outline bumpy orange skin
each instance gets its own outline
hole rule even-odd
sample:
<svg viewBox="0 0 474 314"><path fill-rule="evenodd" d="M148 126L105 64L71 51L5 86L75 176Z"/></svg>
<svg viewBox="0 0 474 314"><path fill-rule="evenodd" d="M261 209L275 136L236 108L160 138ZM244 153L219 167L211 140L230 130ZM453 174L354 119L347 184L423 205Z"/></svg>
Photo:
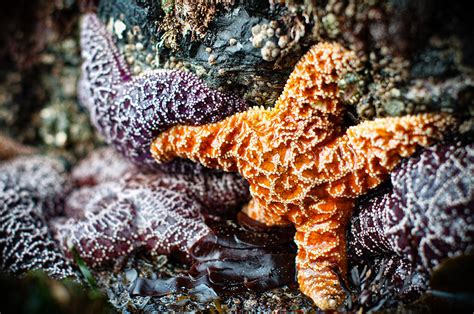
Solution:
<svg viewBox="0 0 474 314"><path fill-rule="evenodd" d="M418 145L425 146L442 137L442 132L455 123L455 119L443 114L425 114L395 118L388 118L365 122L344 131L341 126L344 106L338 84L345 74L354 70L357 61L355 55L337 44L323 43L315 46L302 58L291 75L280 98L273 109L254 108L227 118L220 122L197 127L185 126L173 127L156 138L152 145L152 154L159 163L176 157L189 158L208 167L240 172L248 181L253 199L244 210L250 217L270 225L294 223L297 231L295 240L298 246L297 266L300 289L314 300L315 304L322 309L335 309L344 301L344 295L339 278L346 277L345 229L353 207L355 198L378 185L401 160L414 152Z"/></svg>

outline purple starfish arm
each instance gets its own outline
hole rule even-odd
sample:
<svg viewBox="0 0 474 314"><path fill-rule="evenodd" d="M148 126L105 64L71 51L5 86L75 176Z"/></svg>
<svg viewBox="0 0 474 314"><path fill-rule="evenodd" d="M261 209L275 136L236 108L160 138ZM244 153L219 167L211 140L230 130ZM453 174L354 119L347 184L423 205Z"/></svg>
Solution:
<svg viewBox="0 0 474 314"><path fill-rule="evenodd" d="M172 191L176 191L192 199L194 203L198 203L200 207L199 213L205 213L211 215L231 215L231 210L241 208L239 207L249 200L249 193L248 184L238 174L216 172L203 168L201 173L185 174L169 174L165 173L149 174L142 174L138 173L129 177L125 177L123 181L126 187L138 189L144 186L153 191L164 189Z"/></svg>
<svg viewBox="0 0 474 314"><path fill-rule="evenodd" d="M97 266L125 255L133 251L136 239L136 229L133 223L136 213L135 205L126 199L119 198L118 194L120 190L117 184L111 183L93 187L86 187L71 194L66 202L66 213L70 214L69 219L64 217L53 219L50 223L53 233L67 256L72 259L72 248L76 249L79 255L88 265ZM73 206L79 205L79 201L89 200L80 207Z"/></svg>
<svg viewBox="0 0 474 314"><path fill-rule="evenodd" d="M47 218L61 213L64 199L71 189L71 184L64 167L60 161L50 158L37 155L35 156L29 156L19 157L10 161L0 164L0 168L1 172L4 176L4 180L10 184L21 188L28 192L28 197L33 198L44 205L43 210L41 214Z"/></svg>
<svg viewBox="0 0 474 314"><path fill-rule="evenodd" d="M409 256L410 260L429 272L440 263L443 259L474 251L474 143L466 144L458 142L453 144L439 144L426 150L414 159L410 159L392 175L393 189L400 206L393 210L393 214L386 218L391 227L387 231L392 235L391 245L396 248L397 254Z"/></svg>
<svg viewBox="0 0 474 314"><path fill-rule="evenodd" d="M83 62L81 78L78 85L78 92L80 100L89 111L94 126L104 137L107 142L111 144L129 160L140 166L157 167L149 151L151 140L161 132L176 124L199 125L218 121L234 113L246 110L248 105L237 97L212 90L194 74L175 70L159 70L132 77L126 64L105 27L94 14L85 14L81 24L81 42Z"/></svg>
<svg viewBox="0 0 474 314"><path fill-rule="evenodd" d="M72 180L79 186L89 186L109 182L122 180L131 188L138 188L145 186L151 188L162 187L183 193L194 199L206 208L206 213L212 215L225 214L229 208L237 208L249 199L249 192L248 183L237 174L231 173L226 173L205 168L199 165L182 161L169 164L161 171L152 173L160 175L152 176L146 172L140 172L135 166L121 157L113 148L103 148L95 151L73 168L72 173ZM88 200L84 198L81 203L85 204ZM71 203L71 198L69 198L67 204ZM213 209L207 213L207 208Z"/></svg>
<svg viewBox="0 0 474 314"><path fill-rule="evenodd" d="M367 200L361 204L361 209L359 213L351 219L350 240L349 239L351 258L356 261L362 261L367 258L394 254L393 249L390 245L390 241L385 232L386 223L385 219L387 209L394 207L392 195L388 192L382 194Z"/></svg>
<svg viewBox="0 0 474 314"><path fill-rule="evenodd" d="M359 213L352 218L349 231L349 258L364 263L371 258L377 258L377 263L388 258L392 265L389 269L396 269L399 290L410 290L410 286L420 294L426 287L428 280L424 278L424 284L420 285L419 275L427 277L444 259L474 252L474 144L465 144L458 142L452 144L438 144L409 159L393 172L391 176L392 188L383 194L361 204Z"/></svg>
<svg viewBox="0 0 474 314"><path fill-rule="evenodd" d="M59 162L45 157L32 156L18 158L0 165L0 270L20 274L30 270L40 269L45 271L50 276L57 279L69 277L77 278L74 270L50 235L44 216L49 216L57 212L60 204L69 187L64 168Z"/></svg>

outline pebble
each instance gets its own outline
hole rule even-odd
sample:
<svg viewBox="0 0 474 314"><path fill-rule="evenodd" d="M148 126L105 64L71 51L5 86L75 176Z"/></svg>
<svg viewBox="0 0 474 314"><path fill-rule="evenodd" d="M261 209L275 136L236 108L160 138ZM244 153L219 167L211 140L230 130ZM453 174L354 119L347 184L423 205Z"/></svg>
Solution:
<svg viewBox="0 0 474 314"><path fill-rule="evenodd" d="M275 32L273 28L269 28L268 30L267 28L266 34L268 37L272 37L275 33Z"/></svg>

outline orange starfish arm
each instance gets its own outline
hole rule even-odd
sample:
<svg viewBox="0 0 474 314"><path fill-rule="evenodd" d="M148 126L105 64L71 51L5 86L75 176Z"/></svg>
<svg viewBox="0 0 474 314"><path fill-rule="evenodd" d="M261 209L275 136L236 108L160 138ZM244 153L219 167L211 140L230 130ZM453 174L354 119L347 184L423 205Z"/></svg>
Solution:
<svg viewBox="0 0 474 314"><path fill-rule="evenodd" d="M354 198L377 186L384 178L403 158L411 155L417 147L430 145L433 141L441 139L445 131L456 124L456 120L448 114L422 114L413 116L380 119L366 122L348 129L345 134L324 146L319 153L319 158L313 164L309 163L312 173L318 173L320 169L330 169L331 178L324 176L327 182L316 187L317 192L311 194L316 196L315 203L308 203L296 210L287 212L287 218L295 224L297 232L295 239L298 246L297 264L299 285L302 292L311 297L320 308L329 309L337 307L345 298L340 282L341 278L346 278L347 267L346 260L345 229L353 207ZM284 222L265 206L260 205L257 197L244 210L250 217L267 224Z"/></svg>
<svg viewBox="0 0 474 314"><path fill-rule="evenodd" d="M427 146L443 138L443 134L457 123L456 119L447 114L439 114L427 113L416 115L378 119L365 122L349 128L344 135L336 140L333 145L328 145L322 150L319 168L332 168L333 180L327 184L326 191L333 197L356 197L365 193L370 189L376 187L403 158L412 155L419 146Z"/></svg>
<svg viewBox="0 0 474 314"><path fill-rule="evenodd" d="M316 112L321 116L331 116L331 120L335 123L344 110L345 102L340 100L341 95L338 84L342 82L344 76L355 71L360 66L354 53L345 49L337 43L320 43L311 49L299 60L291 74L279 99L275 105L275 111L287 111L284 115L293 115L297 118L302 118L296 110L304 109L308 104L312 111ZM345 94L344 98L349 98Z"/></svg>
<svg viewBox="0 0 474 314"><path fill-rule="evenodd" d="M368 121L348 129L345 135L324 147L320 155L318 167L332 169L333 180L319 187L325 189L327 196L323 197L324 201L319 202L307 211L311 212L311 219L296 224L297 235L295 239L298 246L297 266L298 270L298 281L302 292L311 297L320 308L334 308L344 300L344 294L340 284L340 278L346 278L347 267L346 262L345 230L353 205L353 199L378 185L385 177L404 157L408 157L420 146L426 146L443 137L443 133L458 122L452 116L445 114L421 114L419 115L380 119Z"/></svg>
<svg viewBox="0 0 474 314"><path fill-rule="evenodd" d="M227 171L238 171L238 160L245 158L244 151L249 143L258 141L259 134L255 129L255 125L259 123L262 117L269 114L269 110L261 108L251 108L248 111L236 114L221 121L216 123L200 126L176 126L161 134L152 141L151 150L153 156L157 162L166 162L176 157L187 158L200 163L210 168L218 168Z"/></svg>
<svg viewBox="0 0 474 314"><path fill-rule="evenodd" d="M317 204L320 213L307 220L302 223L296 225L296 230L295 241L298 247L298 251L296 261L298 283L301 291L306 295L312 298L316 305L322 309L335 309L344 301L345 297L344 291L341 287L341 280L345 280L347 271L345 229L351 213L354 203L352 199L347 200L327 199Z"/></svg>

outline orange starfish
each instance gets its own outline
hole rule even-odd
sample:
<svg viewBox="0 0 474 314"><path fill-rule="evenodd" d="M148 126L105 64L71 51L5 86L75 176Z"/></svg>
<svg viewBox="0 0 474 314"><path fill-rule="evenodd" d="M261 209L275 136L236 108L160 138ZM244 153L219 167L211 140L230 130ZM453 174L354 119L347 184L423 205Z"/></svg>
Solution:
<svg viewBox="0 0 474 314"><path fill-rule="evenodd" d="M189 158L208 167L240 172L249 183L253 199L244 210L249 216L268 225L293 223L297 231L295 238L298 247L297 266L300 289L314 300L320 309L334 309L344 301L344 295L339 278L345 278L347 269L346 260L345 229L356 197L377 186L400 161L414 152L418 145L426 146L434 140L441 138L444 130L455 124L454 118L444 114L423 114L398 118L388 118L365 122L343 130L344 93L339 87L347 75L356 71L357 61L355 55L337 44L323 43L315 46L302 58L291 75L280 98L273 109L253 108L245 112L236 114L217 123L200 126L176 126L159 135L152 144L152 156L160 163L176 157Z"/></svg>

